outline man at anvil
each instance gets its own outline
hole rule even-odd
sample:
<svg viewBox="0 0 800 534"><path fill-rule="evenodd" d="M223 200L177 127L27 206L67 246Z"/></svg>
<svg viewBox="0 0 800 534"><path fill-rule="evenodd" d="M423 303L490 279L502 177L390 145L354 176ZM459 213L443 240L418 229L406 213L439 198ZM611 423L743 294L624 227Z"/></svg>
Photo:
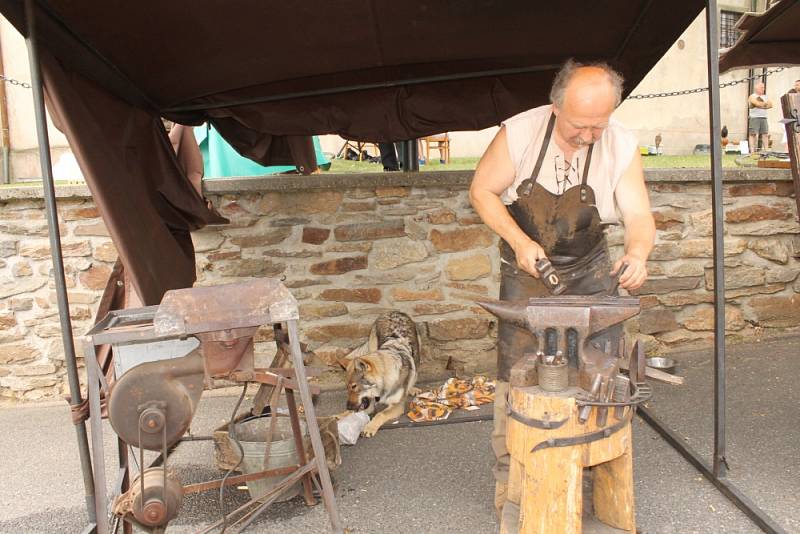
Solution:
<svg viewBox="0 0 800 534"><path fill-rule="evenodd" d="M551 294L536 268L536 262L546 257L558 272L568 295L606 294L614 291L617 276L620 286L628 290L640 287L647 278L646 261L654 243L655 225L644 180L637 140L634 135L610 116L621 101L623 81L622 76L605 64L582 64L569 60L555 77L550 95L551 104L528 110L505 121L478 164L470 190L471 202L483 221L500 236L500 300L516 300ZM506 418L504 402L508 389L509 372L514 363L527 352L536 350L536 339L526 330L500 320L498 332L498 376L492 444L497 460L495 475L497 481L495 504L499 515L506 498L509 457L505 442ZM612 266L609 258L604 227L622 220L625 230L624 255Z"/></svg>

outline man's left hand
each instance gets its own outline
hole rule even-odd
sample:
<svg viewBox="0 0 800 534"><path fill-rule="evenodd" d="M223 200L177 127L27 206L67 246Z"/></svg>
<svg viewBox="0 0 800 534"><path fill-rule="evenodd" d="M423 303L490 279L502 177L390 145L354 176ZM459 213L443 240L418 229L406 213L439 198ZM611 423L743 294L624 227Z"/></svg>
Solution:
<svg viewBox="0 0 800 534"><path fill-rule="evenodd" d="M619 283L620 287L630 290L639 288L647 279L647 275L646 262L637 257L629 255L625 255L613 265L614 267L610 274L613 276L617 274L624 263L628 265L621 277Z"/></svg>

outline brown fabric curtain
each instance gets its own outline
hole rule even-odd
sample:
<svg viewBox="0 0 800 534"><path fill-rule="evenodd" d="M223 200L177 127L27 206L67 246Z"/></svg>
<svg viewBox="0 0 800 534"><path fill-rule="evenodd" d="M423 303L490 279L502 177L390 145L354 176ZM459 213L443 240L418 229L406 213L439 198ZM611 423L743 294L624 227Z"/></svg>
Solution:
<svg viewBox="0 0 800 534"><path fill-rule="evenodd" d="M195 261L190 232L211 223L228 222L212 210L186 177L179 164L160 118L121 100L79 75L69 72L46 50L42 50L41 62L48 108L55 122L65 134L75 154L97 206L136 290L145 305L158 304L166 290L191 286L195 280Z"/></svg>

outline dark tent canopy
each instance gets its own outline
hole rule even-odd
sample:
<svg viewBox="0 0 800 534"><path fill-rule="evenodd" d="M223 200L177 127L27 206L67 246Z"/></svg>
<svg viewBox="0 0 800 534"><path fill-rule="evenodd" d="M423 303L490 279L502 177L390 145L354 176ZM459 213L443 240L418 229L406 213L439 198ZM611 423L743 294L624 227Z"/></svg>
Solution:
<svg viewBox="0 0 800 534"><path fill-rule="evenodd" d="M800 65L800 3L796 0L784 0L773 5L768 11L759 14L749 13L744 15L737 24L737 29L743 32L737 42L720 57L720 72L740 67L748 67L760 65Z"/></svg>
<svg viewBox="0 0 800 534"><path fill-rule="evenodd" d="M296 3L253 0L234 2L171 1L154 4L114 0L37 0L36 28L50 113L70 142L135 288L145 304L156 304L167 289L192 285L194 278L194 259L189 232L220 219L185 178L159 120L162 116L186 125L210 121L239 152L263 164L286 163L294 146L311 134L335 133L353 139L383 141L413 138L438 132L483 129L527 108L545 103L554 72L566 58L608 61L626 77L626 94L632 90L705 6L703 1L612 0L607 2L565 1L545 3L500 0L395 2L387 0L358 0ZM28 32L21 0L0 0L0 10L22 34Z"/></svg>

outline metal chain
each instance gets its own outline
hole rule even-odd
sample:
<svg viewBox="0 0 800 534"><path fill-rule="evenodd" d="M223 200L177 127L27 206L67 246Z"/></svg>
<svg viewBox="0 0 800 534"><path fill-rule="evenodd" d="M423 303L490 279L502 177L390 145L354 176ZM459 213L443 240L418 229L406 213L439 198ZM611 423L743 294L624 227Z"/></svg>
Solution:
<svg viewBox="0 0 800 534"><path fill-rule="evenodd" d="M631 100L648 99L666 97L677 96L704 92L709 90L708 86L693 89L656 93L636 95L629 95L626 100ZM773 69L769 69L763 74L754 75L746 78L720 83L719 88L724 88L733 86L759 78L766 76L785 70L785 67L778 67Z"/></svg>
<svg viewBox="0 0 800 534"><path fill-rule="evenodd" d="M0 81L2 81L12 84L10 85L15 85L19 86L23 88L30 89L31 87L30 83L26 82L19 81L15 79L0 75Z"/></svg>

